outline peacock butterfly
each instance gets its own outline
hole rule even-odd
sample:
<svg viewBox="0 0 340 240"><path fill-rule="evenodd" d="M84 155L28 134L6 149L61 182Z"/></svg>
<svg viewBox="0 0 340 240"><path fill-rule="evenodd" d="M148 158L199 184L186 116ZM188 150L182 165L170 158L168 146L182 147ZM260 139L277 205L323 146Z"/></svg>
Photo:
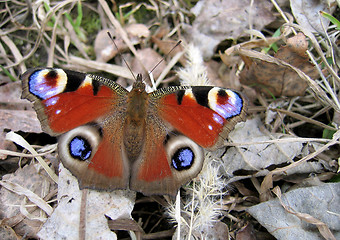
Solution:
<svg viewBox="0 0 340 240"><path fill-rule="evenodd" d="M211 151L221 147L228 134L234 127L236 123L245 119L247 103L242 95L232 90L210 86L176 86L159 89L147 94L141 75L138 75L131 92L111 80L97 76L73 71L53 68L36 68L27 71L21 77L23 88L22 97L34 102L34 106L44 131L55 136L60 135L58 149L60 158L64 166L70 170L78 179L81 188L88 188L105 190L124 189L129 189L144 193L145 195L160 194L174 195L181 186L196 176L201 170L204 159L203 148Z"/></svg>

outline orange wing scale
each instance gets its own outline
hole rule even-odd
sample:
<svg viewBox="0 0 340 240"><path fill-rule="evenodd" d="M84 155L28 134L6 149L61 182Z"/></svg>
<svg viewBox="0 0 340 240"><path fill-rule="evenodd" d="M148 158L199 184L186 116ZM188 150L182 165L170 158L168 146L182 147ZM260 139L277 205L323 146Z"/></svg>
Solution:
<svg viewBox="0 0 340 240"><path fill-rule="evenodd" d="M45 114L47 115L50 128L55 132L62 133L70 130L78 126L85 124L105 115L108 114L116 98L116 94L108 87L102 86L96 95L93 95L93 91L91 86L87 86L78 89L77 91L62 93L42 101L45 106Z"/></svg>
<svg viewBox="0 0 340 240"><path fill-rule="evenodd" d="M185 135L190 138L202 147L207 148L212 147L216 142L220 133L223 129L224 125L226 124L226 120L216 112L208 108L198 104L195 100L185 95L180 106L177 102L176 95L174 94L170 94L162 98L160 106L159 112L162 118L171 124L172 126Z"/></svg>

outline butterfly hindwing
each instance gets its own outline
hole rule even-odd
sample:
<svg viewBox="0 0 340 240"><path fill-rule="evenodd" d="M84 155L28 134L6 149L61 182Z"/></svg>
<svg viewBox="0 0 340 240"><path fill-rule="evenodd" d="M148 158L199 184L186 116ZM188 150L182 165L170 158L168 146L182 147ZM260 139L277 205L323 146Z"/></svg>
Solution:
<svg viewBox="0 0 340 240"><path fill-rule="evenodd" d="M80 188L89 188L102 190L125 189L129 188L129 182L130 168L127 160L123 159L122 148L121 149L122 144L121 125L116 125L109 128L100 128L104 126L100 124L93 124L89 125L84 125L74 129L62 135L59 140L58 149L59 155L63 165L75 175L79 181ZM119 121L119 115L114 120Z"/></svg>
<svg viewBox="0 0 340 240"><path fill-rule="evenodd" d="M176 195L179 188L185 183L189 181L199 173L203 164L204 157L202 148L192 141L175 130L161 119L157 114L157 110L150 106L146 121L146 126L145 139L143 149L139 157L132 166L131 173L130 189L142 192L147 195L160 194Z"/></svg>

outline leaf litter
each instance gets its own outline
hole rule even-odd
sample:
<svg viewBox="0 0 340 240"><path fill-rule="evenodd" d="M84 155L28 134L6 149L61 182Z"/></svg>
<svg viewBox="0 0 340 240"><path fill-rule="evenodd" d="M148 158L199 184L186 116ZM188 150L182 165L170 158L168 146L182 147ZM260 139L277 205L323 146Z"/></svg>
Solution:
<svg viewBox="0 0 340 240"><path fill-rule="evenodd" d="M234 239L261 238L294 239L299 238L318 239L339 239L338 182L331 183L339 174L339 136L338 129L340 108L338 88L340 84L337 53L339 30L319 14L320 10L335 16L340 9L336 2L294 1L287 2L265 1L199 1L192 3L181 1L153 1L119 4L101 0L96 3L70 1L43 3L38 1L25 5L15 2L0 3L3 7L0 39L1 65L3 69L0 89L1 93L0 123L1 184L0 193L1 239L14 239L25 236L46 239L66 237L72 239L101 237L110 239L129 237L139 239ZM150 88L177 84L198 85L212 84L239 90L248 97L250 105L246 122L238 124L229 137L225 147L207 155L203 170L199 176L184 187L176 200L163 196L146 197L127 191L116 191L109 193L78 189L76 180L61 165L58 171L54 145L47 145L43 135L37 137L29 147L10 132L11 141L4 142L6 133L12 130L26 136L41 132L36 116L27 102L19 101L20 84L9 82L28 68L39 66L55 66L107 76L113 74L121 85L129 87L134 79L105 35L108 28L115 37L118 48L131 65L141 65L132 71L144 73L152 68L180 38L183 43L167 56L151 77ZM17 170L8 171L4 164L9 161L17 164ZM39 160L58 184L52 181L34 158ZM31 155L22 149L29 149Z"/></svg>

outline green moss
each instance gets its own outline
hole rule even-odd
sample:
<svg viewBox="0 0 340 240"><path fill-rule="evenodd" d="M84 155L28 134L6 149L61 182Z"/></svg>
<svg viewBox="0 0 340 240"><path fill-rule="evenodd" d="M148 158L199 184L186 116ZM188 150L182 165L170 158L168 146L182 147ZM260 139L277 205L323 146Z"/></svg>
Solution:
<svg viewBox="0 0 340 240"><path fill-rule="evenodd" d="M81 25L85 32L89 35L94 35L98 33L101 29L101 22L99 16L95 12L91 11L89 12L84 14L83 20L82 21L82 25Z"/></svg>

